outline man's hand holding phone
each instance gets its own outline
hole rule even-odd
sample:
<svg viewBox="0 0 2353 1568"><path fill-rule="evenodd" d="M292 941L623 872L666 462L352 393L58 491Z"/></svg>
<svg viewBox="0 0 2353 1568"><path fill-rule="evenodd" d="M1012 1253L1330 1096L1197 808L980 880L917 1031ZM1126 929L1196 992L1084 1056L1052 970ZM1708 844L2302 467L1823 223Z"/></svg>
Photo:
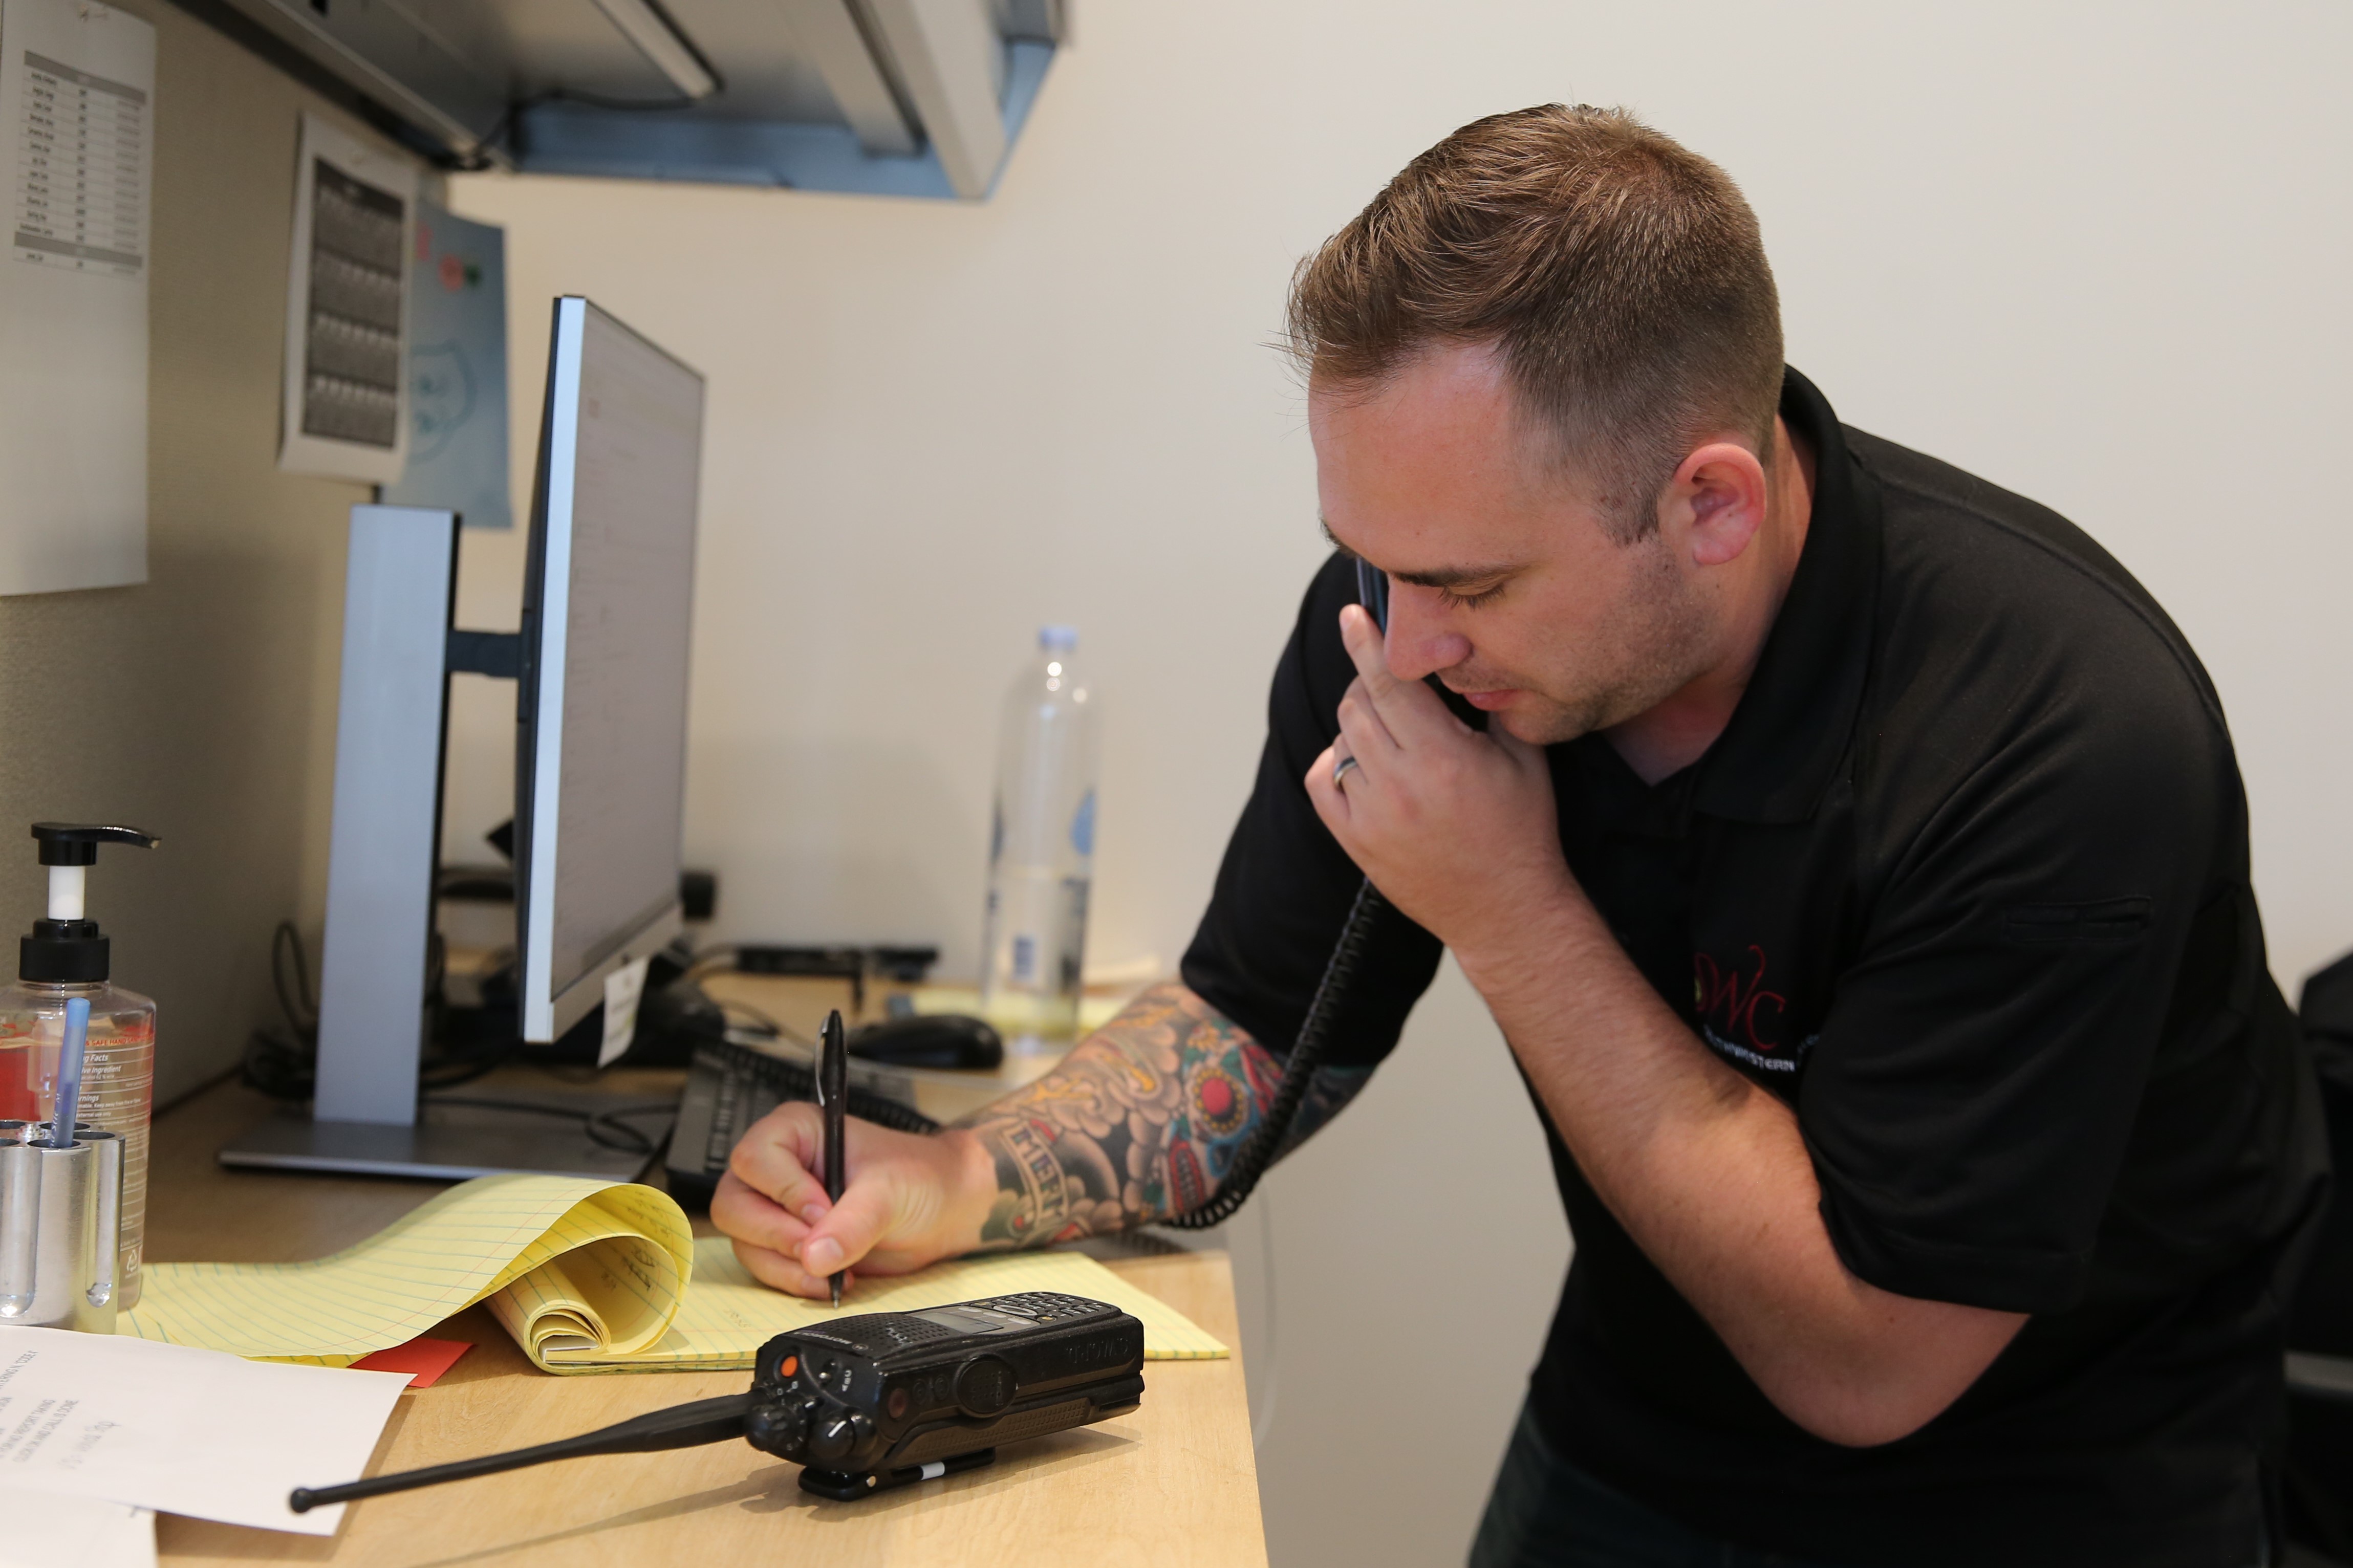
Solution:
<svg viewBox="0 0 2353 1568"><path fill-rule="evenodd" d="M1310 766L1304 783L1314 806L1339 844L1388 900L1447 943L1468 966L1475 955L1514 949L1548 908L1582 900L1562 856L1550 775L1543 748L1516 740L1498 724L1482 732L1461 722L1422 682L1399 680L1389 672L1381 631L1366 609L1352 605L1341 612L1342 639L1359 672L1338 708L1339 737Z"/></svg>

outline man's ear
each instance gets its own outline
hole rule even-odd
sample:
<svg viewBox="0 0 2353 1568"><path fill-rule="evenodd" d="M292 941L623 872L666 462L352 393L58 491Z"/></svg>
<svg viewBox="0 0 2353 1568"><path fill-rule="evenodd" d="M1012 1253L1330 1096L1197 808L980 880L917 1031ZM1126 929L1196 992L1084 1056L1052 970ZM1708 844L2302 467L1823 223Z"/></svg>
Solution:
<svg viewBox="0 0 2353 1568"><path fill-rule="evenodd" d="M1745 551L1766 520L1769 495L1765 471L1757 455L1736 442L1722 441L1701 447L1686 457L1662 493L1659 505L1662 537L1679 553L1687 552L1694 563L1708 567L1733 562Z"/></svg>

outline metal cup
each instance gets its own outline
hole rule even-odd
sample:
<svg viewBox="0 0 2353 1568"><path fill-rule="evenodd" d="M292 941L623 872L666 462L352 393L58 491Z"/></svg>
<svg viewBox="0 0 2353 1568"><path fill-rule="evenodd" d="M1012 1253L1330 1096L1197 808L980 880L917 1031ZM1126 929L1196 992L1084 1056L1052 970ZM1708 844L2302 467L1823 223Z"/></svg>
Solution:
<svg viewBox="0 0 2353 1568"><path fill-rule="evenodd" d="M117 1135L78 1123L71 1147L49 1148L50 1124L0 1121L0 1326L33 1326L112 1333L116 1325L123 1156L123 1143Z"/></svg>

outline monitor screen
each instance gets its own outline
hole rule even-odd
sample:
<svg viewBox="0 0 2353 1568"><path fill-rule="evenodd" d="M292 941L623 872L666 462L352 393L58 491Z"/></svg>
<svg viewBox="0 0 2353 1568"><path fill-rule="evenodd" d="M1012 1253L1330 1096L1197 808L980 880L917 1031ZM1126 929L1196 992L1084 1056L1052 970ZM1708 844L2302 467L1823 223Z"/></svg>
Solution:
<svg viewBox="0 0 2353 1568"><path fill-rule="evenodd" d="M678 931L689 668L703 387L702 376L584 300L558 300L524 608L516 834L523 1037L552 1040L600 1002L605 973L657 948Z"/></svg>

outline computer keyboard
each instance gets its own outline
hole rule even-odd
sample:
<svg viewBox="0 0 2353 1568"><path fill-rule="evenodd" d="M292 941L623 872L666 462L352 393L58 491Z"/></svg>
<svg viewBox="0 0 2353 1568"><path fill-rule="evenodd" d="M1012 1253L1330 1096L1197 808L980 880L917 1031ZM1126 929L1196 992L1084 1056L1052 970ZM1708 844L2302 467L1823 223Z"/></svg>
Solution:
<svg viewBox="0 0 2353 1568"><path fill-rule="evenodd" d="M683 1204L705 1206L727 1166L732 1149L744 1131L781 1102L792 1100L815 1100L815 1076L807 1067L748 1046L708 1037L697 1040L665 1163L668 1190ZM902 1131L921 1133L937 1131L939 1124L909 1106L852 1082L847 1108L852 1116Z"/></svg>

